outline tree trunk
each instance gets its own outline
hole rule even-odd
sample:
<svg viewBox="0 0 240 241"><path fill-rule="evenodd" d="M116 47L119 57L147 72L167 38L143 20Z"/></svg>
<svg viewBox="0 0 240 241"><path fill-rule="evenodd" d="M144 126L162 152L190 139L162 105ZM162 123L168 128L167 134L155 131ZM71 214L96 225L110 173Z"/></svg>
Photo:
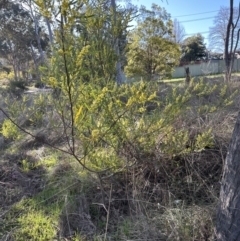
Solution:
<svg viewBox="0 0 240 241"><path fill-rule="evenodd" d="M216 227L216 233L218 241L240 241L240 112L239 112L233 133L232 138L227 155L224 166L224 171L221 184L220 198L219 203L217 216Z"/></svg>
<svg viewBox="0 0 240 241"><path fill-rule="evenodd" d="M35 75L36 75L35 79L40 80L40 75L38 67L38 65L35 53L34 54L34 49L32 43L30 46L31 48L32 56L34 64L35 71L36 71Z"/></svg>
<svg viewBox="0 0 240 241"><path fill-rule="evenodd" d="M45 21L47 26L49 35L49 40L52 48L53 44L53 34L50 23L49 19L45 17Z"/></svg>
<svg viewBox="0 0 240 241"><path fill-rule="evenodd" d="M50 21L47 17L45 17L44 16L45 20L48 30L49 36L49 40L52 48L53 44L53 33L51 28ZM47 8L46 3L45 1L44 3L44 7Z"/></svg>
<svg viewBox="0 0 240 241"><path fill-rule="evenodd" d="M233 0L230 0L230 13L229 17L228 22L226 33L225 46L223 47L225 47L224 51L225 63L226 68L225 73L225 79L226 81L230 81L231 75L231 70L232 50L232 46L230 46L230 37L231 31L233 31L232 27L233 21Z"/></svg>
<svg viewBox="0 0 240 241"><path fill-rule="evenodd" d="M39 22L36 15L33 11L31 1L30 2L30 10L31 14L34 24L36 38L39 54L40 54L41 64L43 64L44 60L44 55L43 50L41 44L40 35Z"/></svg>
<svg viewBox="0 0 240 241"><path fill-rule="evenodd" d="M186 75L185 82L187 84L189 84L191 80L189 67L185 67L185 71Z"/></svg>
<svg viewBox="0 0 240 241"><path fill-rule="evenodd" d="M119 43L119 36L113 36L114 38L116 37L116 39L114 45L114 49L118 59L116 66L116 81L118 85L121 85L123 83L123 79L122 66L121 62L119 56L120 58ZM115 26L113 27L116 27L116 4L115 0L111 0L111 6L113 10L114 16L114 24Z"/></svg>
<svg viewBox="0 0 240 241"><path fill-rule="evenodd" d="M235 57L236 50L238 46L239 39L240 29L237 30L238 24L240 17L240 2L239 5L239 11L237 17L236 23L233 22L234 7L233 6L233 0L230 0L230 11L227 28L226 32L224 56L225 56L225 66L226 64L225 79L226 81L230 81ZM236 29L237 31L237 38L235 44L234 41L234 36Z"/></svg>

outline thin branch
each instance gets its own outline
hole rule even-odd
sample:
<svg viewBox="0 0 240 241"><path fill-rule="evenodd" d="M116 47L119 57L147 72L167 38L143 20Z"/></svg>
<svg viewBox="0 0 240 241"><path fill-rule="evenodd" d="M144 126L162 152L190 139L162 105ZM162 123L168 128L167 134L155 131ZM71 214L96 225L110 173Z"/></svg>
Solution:
<svg viewBox="0 0 240 241"><path fill-rule="evenodd" d="M106 210L107 212L107 217L106 224L105 228L104 241L107 239L107 234L109 222L110 210L111 205L112 193L112 183L111 185L110 194L108 206L108 210Z"/></svg>
<svg viewBox="0 0 240 241"><path fill-rule="evenodd" d="M81 161L91 152L89 150L83 157L79 158L75 153L67 151L63 149L57 147L46 141L42 140L41 141L42 143L54 149L63 152L61 153L65 153L74 157L83 168L90 172L95 173L103 173L110 169L109 168L101 171L96 171L89 168ZM0 111L2 111L5 116L19 129L26 134L32 137L33 138L37 139L37 136L31 133L23 128L16 122L1 108L0 107Z"/></svg>
<svg viewBox="0 0 240 241"><path fill-rule="evenodd" d="M38 136L34 135L28 131L23 128L16 122L1 108L0 107L0 111L4 112L3 113L7 118L8 119L16 126L17 126L18 130L19 128L20 130L33 138L37 139L37 137ZM71 155L71 153L65 150L52 145L51 143L50 145L50 143L43 140L41 140L42 143L47 145L52 148L60 151L67 154Z"/></svg>
<svg viewBox="0 0 240 241"><path fill-rule="evenodd" d="M72 152L74 153L75 151L75 140L74 123L74 117L73 104L71 86L71 80L67 64L65 44L64 27L63 19L63 15L61 15L61 32L63 56L64 61L64 65L67 81L68 90L67 92L69 100L70 107L71 119L71 129L72 147L69 142L69 147L70 147Z"/></svg>

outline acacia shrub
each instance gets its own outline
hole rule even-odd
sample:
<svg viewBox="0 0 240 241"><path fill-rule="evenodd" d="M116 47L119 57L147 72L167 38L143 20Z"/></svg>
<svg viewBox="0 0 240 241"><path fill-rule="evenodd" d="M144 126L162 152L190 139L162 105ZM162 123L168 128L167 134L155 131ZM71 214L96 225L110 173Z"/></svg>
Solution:
<svg viewBox="0 0 240 241"><path fill-rule="evenodd" d="M78 88L72 88L76 83L75 79L70 79L70 84L50 76L48 84L57 84L62 91L59 97L61 101L53 101L57 112L61 114L64 119L64 123L62 126L68 138L71 138L71 144L69 141L69 149L77 152L82 155L82 159L87 167L97 171L101 171L105 169L115 171L142 161L140 156L144 156L148 153L156 153L157 150L165 155L175 156L202 150L207 146L213 146L213 139L212 130L209 126L197 132L193 139L192 133L187 125L191 122L196 123L198 118L213 112L220 108L231 104L236 92L228 96L226 85L211 83L201 80L184 87L180 85L175 87L169 87L168 92L164 99L157 95L161 92L161 86L155 83L140 82L118 86L113 83L108 83L104 88L94 83L78 83ZM155 106L150 112L148 109L149 103ZM77 141L81 142L80 147L73 144ZM64 108L67 105L71 107L68 109Z"/></svg>

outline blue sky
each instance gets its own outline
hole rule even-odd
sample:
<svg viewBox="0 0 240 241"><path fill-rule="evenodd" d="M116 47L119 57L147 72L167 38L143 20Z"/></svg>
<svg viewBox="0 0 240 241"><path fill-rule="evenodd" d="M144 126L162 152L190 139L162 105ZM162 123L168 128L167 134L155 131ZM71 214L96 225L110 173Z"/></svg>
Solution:
<svg viewBox="0 0 240 241"><path fill-rule="evenodd" d="M166 9L168 13L170 13L173 19L177 18L180 23L185 27L186 33L189 37L192 34L201 33L205 38L205 42L208 43L208 35L209 27L213 27L213 17L216 16L221 6L230 6L230 0L161 0L147 0L149 1L143 0L132 0L132 4L140 6L140 5L144 5L150 10L152 3L155 3ZM235 1L236 6L238 3L238 1ZM187 15L189 16L182 16Z"/></svg>

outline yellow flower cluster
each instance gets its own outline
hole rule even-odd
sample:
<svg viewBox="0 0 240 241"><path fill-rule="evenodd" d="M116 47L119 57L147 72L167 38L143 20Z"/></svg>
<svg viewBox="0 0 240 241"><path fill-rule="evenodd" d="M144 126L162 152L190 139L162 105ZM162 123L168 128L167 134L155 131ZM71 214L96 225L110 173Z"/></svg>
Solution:
<svg viewBox="0 0 240 241"><path fill-rule="evenodd" d="M87 45L83 47L77 57L77 66L80 67L82 66L85 56L89 53L90 45Z"/></svg>

